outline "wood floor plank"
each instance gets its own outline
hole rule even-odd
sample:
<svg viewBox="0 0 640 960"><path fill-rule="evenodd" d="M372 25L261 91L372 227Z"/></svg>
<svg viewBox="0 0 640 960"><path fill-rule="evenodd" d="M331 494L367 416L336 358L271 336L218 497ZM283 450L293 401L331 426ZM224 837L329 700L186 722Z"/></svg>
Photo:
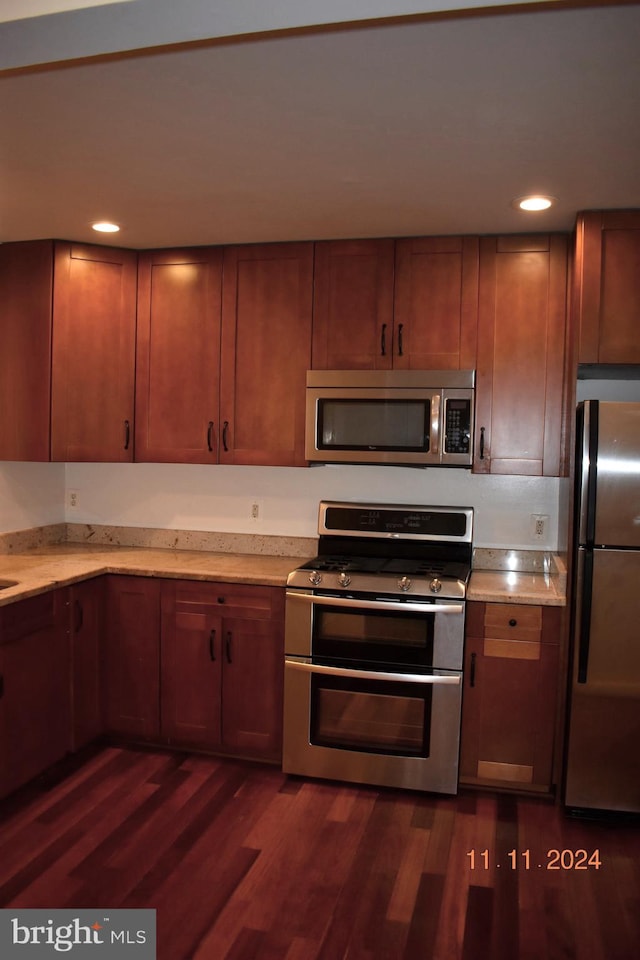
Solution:
<svg viewBox="0 0 640 960"><path fill-rule="evenodd" d="M89 854L105 834L116 828L137 805L139 793L153 789L146 784L146 776L159 765L159 757L151 755L142 757L139 764L124 768L118 776L103 783L102 797L99 801L93 795L90 801L71 803L64 816L58 817L48 831L43 832L42 825L30 848L23 852L21 867L13 866L13 874L0 885L0 902L12 902L16 905L37 905L38 896L45 898L42 905L46 906L46 897L61 895L57 882L57 871L68 868L70 863L74 865L79 857ZM36 892L30 889L34 884L38 885ZM10 861L7 856L7 870Z"/></svg>
<svg viewBox="0 0 640 960"><path fill-rule="evenodd" d="M429 831L424 829L411 826L408 833L400 865L398 869L386 914L388 920L406 924L410 923L413 913L427 848L429 841Z"/></svg>
<svg viewBox="0 0 640 960"><path fill-rule="evenodd" d="M495 850L496 865L493 903L494 915L500 916L500 922L492 925L491 960L511 960L519 955L519 922L518 905L520 873L518 869L512 870L509 865L509 855L516 850L516 863L520 853L518 846L518 806L516 797L511 795L497 797L496 808L496 827Z"/></svg>
<svg viewBox="0 0 640 960"><path fill-rule="evenodd" d="M105 764L96 764L92 761L87 767L86 776L81 775L82 771L71 776L69 782L61 784L53 790L46 789L44 793L34 793L32 789L22 791L25 801L22 807L14 810L15 798L10 798L2 803L3 819L12 823L11 835L5 835L0 863L0 884L20 870L41 849L47 845L54 830L51 825L57 821L55 829L60 832L78 816L82 816L91 801L103 799L110 779L116 789L121 775L128 769L132 771L132 783L140 778L140 769L135 757L116 755L111 755ZM82 798L81 814L76 814L78 808L74 801L80 794ZM151 758L152 762L157 763L157 759Z"/></svg>
<svg viewBox="0 0 640 960"><path fill-rule="evenodd" d="M496 857L496 823L497 819L496 806L496 797L490 794L482 793L476 799L475 811L473 817L474 829L472 841L466 853L473 851L474 855L472 868L471 857L467 857L468 868L473 875L468 878L471 885L493 887L495 883ZM482 857L485 850L487 857Z"/></svg>
<svg viewBox="0 0 640 960"><path fill-rule="evenodd" d="M402 955L403 960L414 960L422 954L426 957L433 957L444 887L444 875L437 873L430 872L422 874L416 898L416 903L408 933L404 951Z"/></svg>
<svg viewBox="0 0 640 960"><path fill-rule="evenodd" d="M442 895L442 901L437 932L434 947L435 956L456 958L461 956L464 937L469 887L476 873L470 870L470 859L467 854L472 847L475 836L475 814L464 812L456 815L449 853L449 867L446 872Z"/></svg>
<svg viewBox="0 0 640 960"><path fill-rule="evenodd" d="M240 761L110 746L86 754L85 762L69 761L0 804L0 905L53 907L144 906L157 909L159 960L631 960L640 941L640 825L574 820L546 800L467 791L455 798L287 777L277 768ZM569 867L572 852L599 849L601 869L577 870ZM548 870L548 850L565 850L565 869ZM469 850L476 850L476 870L470 868ZM481 850L487 850L487 870L480 860Z"/></svg>
<svg viewBox="0 0 640 960"><path fill-rule="evenodd" d="M468 891L465 924L461 954L461 960L478 960L485 957L491 957L491 951L492 933L494 921L494 890L488 887L471 884Z"/></svg>

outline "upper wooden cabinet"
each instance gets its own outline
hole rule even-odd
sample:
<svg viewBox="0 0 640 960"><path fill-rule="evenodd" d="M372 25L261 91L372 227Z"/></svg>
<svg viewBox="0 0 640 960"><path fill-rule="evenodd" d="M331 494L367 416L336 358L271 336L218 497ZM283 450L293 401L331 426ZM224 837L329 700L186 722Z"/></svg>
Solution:
<svg viewBox="0 0 640 960"><path fill-rule="evenodd" d="M473 369L476 364L478 288L478 239L473 237L436 237L396 240L393 366L397 368L424 369Z"/></svg>
<svg viewBox="0 0 640 960"><path fill-rule="evenodd" d="M314 286L313 369L463 369L475 367L477 327L478 239L470 237L431 238L337 241L317 243Z"/></svg>
<svg viewBox="0 0 640 960"><path fill-rule="evenodd" d="M475 472L485 473L559 476L562 463L562 437L567 269L567 239L565 235L486 237L480 241L480 260L476 419Z"/></svg>
<svg viewBox="0 0 640 960"><path fill-rule="evenodd" d="M112 248L55 242L53 304L53 345L51 411L51 459L62 461L131 461L133 457L133 436L137 252Z"/></svg>
<svg viewBox="0 0 640 960"><path fill-rule="evenodd" d="M229 247L224 249L222 316L221 415L222 425L220 463L286 466L304 465L304 429L306 373L310 366L313 275L313 243L288 243Z"/></svg>
<svg viewBox="0 0 640 960"><path fill-rule="evenodd" d="M51 323L51 306L53 275L53 245L50 240L0 244L0 326L2 341L0 353L0 409L4 412L0 419L0 460L47 461L50 456Z"/></svg>
<svg viewBox="0 0 640 960"><path fill-rule="evenodd" d="M579 326L579 363L640 363L640 327L638 318L640 311L640 210L589 211L579 215L577 222L573 303Z"/></svg>
<svg viewBox="0 0 640 960"><path fill-rule="evenodd" d="M136 461L199 463L217 463L220 431L219 415L220 323L222 266L222 252L220 248L191 248L178 251L147 251L140 254L138 270L138 313L137 336L135 457Z"/></svg>
<svg viewBox="0 0 640 960"><path fill-rule="evenodd" d="M395 246L394 239L384 240L354 240L318 242L315 246L312 369L387 369L392 367L394 340L393 317L394 266Z"/></svg>

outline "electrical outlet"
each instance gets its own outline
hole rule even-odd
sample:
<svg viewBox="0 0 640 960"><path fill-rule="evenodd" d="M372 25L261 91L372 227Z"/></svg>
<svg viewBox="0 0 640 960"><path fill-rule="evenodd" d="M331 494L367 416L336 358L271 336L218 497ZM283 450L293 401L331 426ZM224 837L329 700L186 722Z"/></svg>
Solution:
<svg viewBox="0 0 640 960"><path fill-rule="evenodd" d="M79 494L77 490L68 490L67 493L67 503L70 508L74 508L78 507L79 503Z"/></svg>
<svg viewBox="0 0 640 960"><path fill-rule="evenodd" d="M249 519L254 522L258 522L262 520L264 508L263 501L258 499L255 499L251 501L249 513Z"/></svg>
<svg viewBox="0 0 640 960"><path fill-rule="evenodd" d="M544 541L547 537L547 529L549 521L549 515L530 514L530 532L532 541Z"/></svg>

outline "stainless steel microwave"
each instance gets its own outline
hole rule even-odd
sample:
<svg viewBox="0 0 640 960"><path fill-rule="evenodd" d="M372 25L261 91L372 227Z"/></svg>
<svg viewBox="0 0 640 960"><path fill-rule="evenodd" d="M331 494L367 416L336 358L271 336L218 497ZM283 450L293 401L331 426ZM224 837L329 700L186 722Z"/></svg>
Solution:
<svg viewBox="0 0 640 960"><path fill-rule="evenodd" d="M433 371L411 370L376 371L315 370L307 372L305 454L309 462L471 467L473 445L475 371Z"/></svg>

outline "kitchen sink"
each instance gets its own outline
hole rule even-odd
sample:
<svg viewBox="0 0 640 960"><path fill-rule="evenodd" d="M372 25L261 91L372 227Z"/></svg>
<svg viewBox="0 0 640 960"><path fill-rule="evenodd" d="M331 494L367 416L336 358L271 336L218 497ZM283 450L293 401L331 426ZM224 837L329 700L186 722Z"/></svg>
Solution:
<svg viewBox="0 0 640 960"><path fill-rule="evenodd" d="M18 581L12 580L0 579L0 590L15 586L18 584Z"/></svg>

